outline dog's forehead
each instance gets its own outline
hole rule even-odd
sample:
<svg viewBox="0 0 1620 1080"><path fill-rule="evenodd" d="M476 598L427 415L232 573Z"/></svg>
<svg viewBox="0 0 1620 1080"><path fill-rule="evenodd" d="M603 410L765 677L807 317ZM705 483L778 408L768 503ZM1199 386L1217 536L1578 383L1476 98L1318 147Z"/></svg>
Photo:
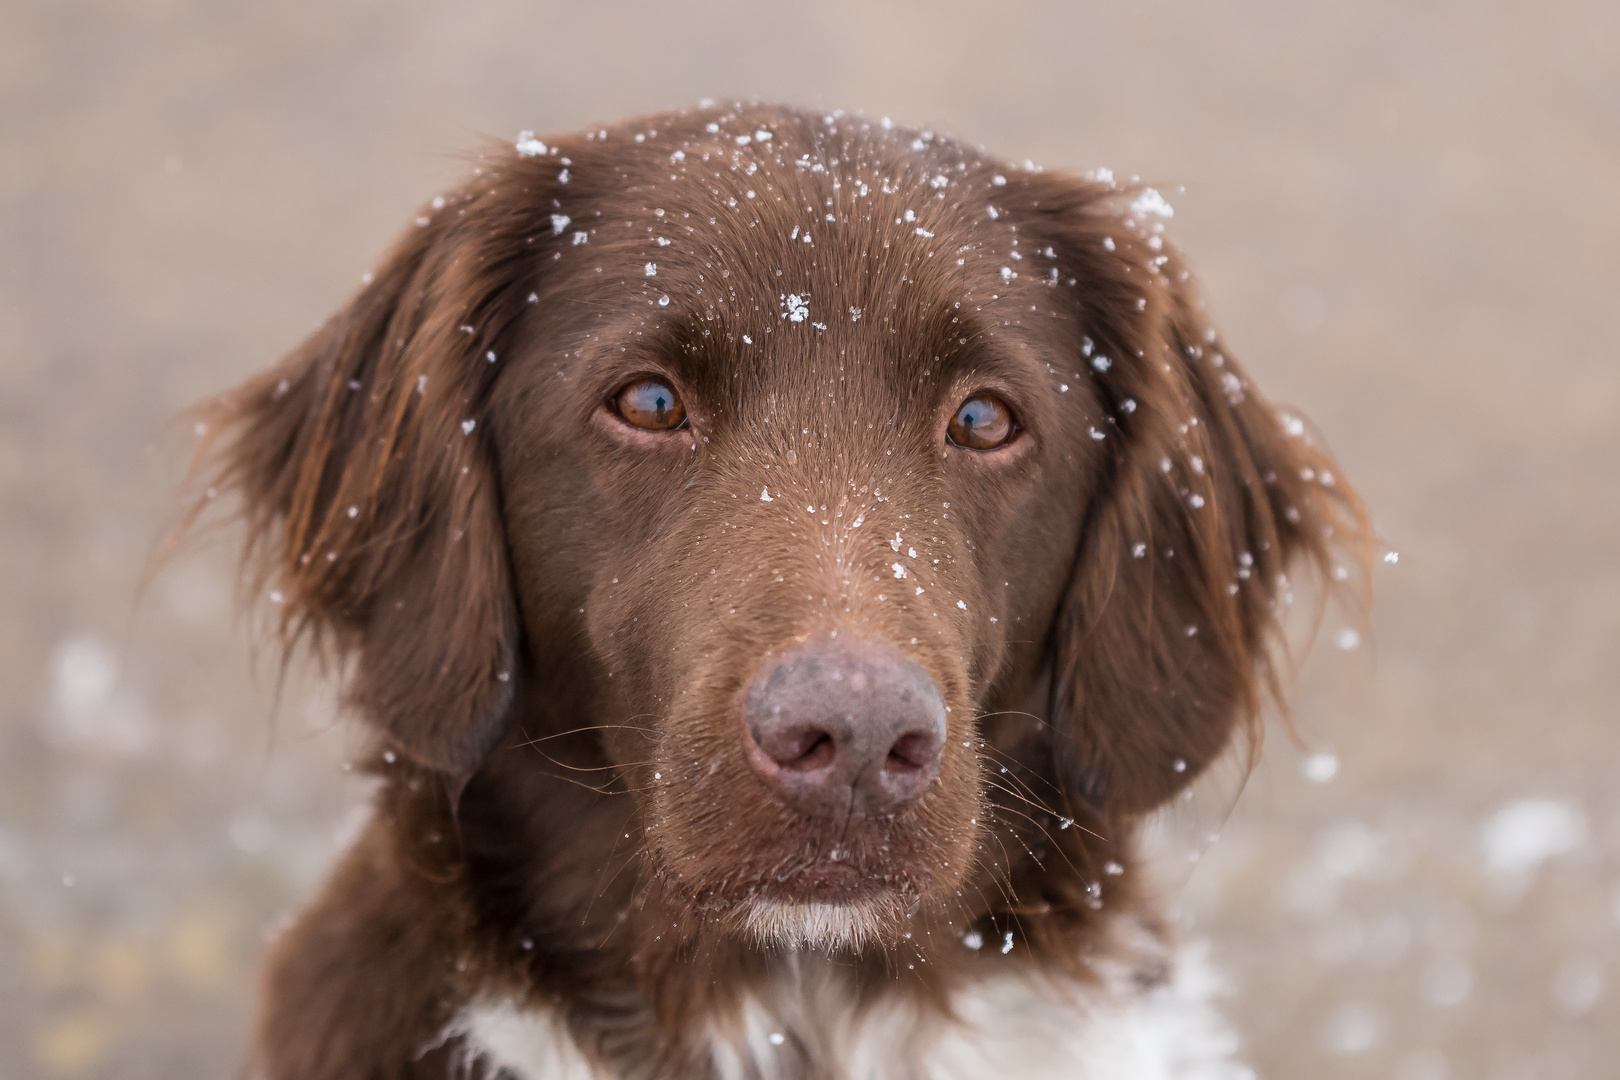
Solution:
<svg viewBox="0 0 1620 1080"><path fill-rule="evenodd" d="M643 345L679 342L694 363L720 359L727 368L802 364L806 356L881 355L910 370L939 362L939 354L992 326L1014 333L1032 305L1020 302L1041 270L1001 199L1013 192L1002 164L958 143L865 120L765 109L661 117L592 135L567 147L569 180L553 201L570 239L555 261L581 270L573 279L619 312L627 334Z"/></svg>

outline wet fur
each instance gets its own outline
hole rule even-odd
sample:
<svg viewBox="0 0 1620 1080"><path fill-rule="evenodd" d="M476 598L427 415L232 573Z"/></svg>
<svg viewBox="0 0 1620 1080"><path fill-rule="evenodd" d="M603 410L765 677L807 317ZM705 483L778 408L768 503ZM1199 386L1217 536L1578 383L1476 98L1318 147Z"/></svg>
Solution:
<svg viewBox="0 0 1620 1080"><path fill-rule="evenodd" d="M555 1026L599 1076L704 1077L727 1073L750 1003L793 994L804 1024L888 1016L895 1042L946 1029L977 986L1049 987L1062 1015L1105 1014L1167 981L1166 932L1138 879L1133 831L1252 726L1272 677L1272 645L1293 572L1357 550L1362 509L1323 451L1279 420L1209 325L1182 263L1137 192L1102 180L1014 168L953 141L846 117L739 105L656 116L547 143L542 154L492 148L465 184L426 207L359 295L278 367L202 407L209 486L241 498L251 589L279 594L280 636L348 661L347 703L376 732L381 785L371 826L268 960L254 1067L266 1078L432 1077L492 1067L467 1041L479 1002ZM797 820L746 768L736 702L760 663L811 636L842 632L897 646L928 670L952 710L946 756L931 794L897 819L826 826ZM622 431L602 404L627 378L653 370L675 381L694 420L684 440ZM943 447L944 420L964 395L987 386L1015 405L1028 438L992 460ZM845 1067L804 1037L775 1076L835 1076ZM780 889L818 890L828 907L806 920L781 905ZM808 319L791 319L787 294L808 297ZM825 970L807 989L794 973L812 962Z"/></svg>

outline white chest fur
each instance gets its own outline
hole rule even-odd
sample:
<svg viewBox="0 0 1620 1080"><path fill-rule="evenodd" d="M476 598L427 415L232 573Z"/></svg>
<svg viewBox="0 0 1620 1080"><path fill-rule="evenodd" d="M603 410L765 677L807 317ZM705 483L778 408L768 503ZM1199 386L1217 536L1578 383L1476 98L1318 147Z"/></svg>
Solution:
<svg viewBox="0 0 1620 1080"><path fill-rule="evenodd" d="M1060 984L1034 974L998 975L966 985L953 997L955 1023L931 1018L902 994L860 1011L836 982L799 975L784 979L768 1000L750 999L736 1021L711 1028L708 1042L715 1080L794 1080L807 1074L861 1080L1253 1080L1253 1071L1236 1060L1237 1039L1212 1004L1221 984L1199 948L1182 951L1168 983L1142 990L1123 972L1096 985ZM585 1057L554 1010L486 1001L466 1009L447 1034L463 1035L468 1054L520 1080L611 1080Z"/></svg>

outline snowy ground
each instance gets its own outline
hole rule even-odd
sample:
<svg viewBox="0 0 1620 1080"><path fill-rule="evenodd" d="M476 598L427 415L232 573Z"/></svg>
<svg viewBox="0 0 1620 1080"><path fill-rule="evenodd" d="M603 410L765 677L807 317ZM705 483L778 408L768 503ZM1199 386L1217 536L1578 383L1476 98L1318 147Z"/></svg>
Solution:
<svg viewBox="0 0 1620 1080"><path fill-rule="evenodd" d="M1402 558L1378 570L1373 635L1348 651L1331 616L1296 698L1310 757L1279 736L1228 827L1179 896L1234 986L1229 1004L1263 1077L1488 1080L1612 1077L1620 1033L1620 468L1620 8L1608 0L1519 3L1005 3L750 5L332 3L304 7L193 0L11 0L0 7L0 1077L227 1076L238 1059L261 937L315 886L365 792L341 771L345 744L318 680L294 678L272 725L273 672L253 681L243 640L230 636L232 564L217 548L178 563L135 605L135 582L184 463L159 427L178 407L271 361L335 307L418 201L449 181L478 135L558 130L711 95L754 93L928 122L1021 160L1146 175L1176 194L1173 233L1201 267L1220 320L1264 389L1313 416Z"/></svg>

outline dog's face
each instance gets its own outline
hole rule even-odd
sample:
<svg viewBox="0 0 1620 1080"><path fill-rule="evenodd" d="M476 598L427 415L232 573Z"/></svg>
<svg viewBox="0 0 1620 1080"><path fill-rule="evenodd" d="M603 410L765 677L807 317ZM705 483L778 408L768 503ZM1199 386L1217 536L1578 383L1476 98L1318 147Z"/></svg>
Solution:
<svg viewBox="0 0 1620 1080"><path fill-rule="evenodd" d="M1101 397L1079 367L1083 335L1070 297L1047 276L1058 260L986 214L1004 191L987 162L933 161L894 138L849 146L857 157L826 169L825 125L779 125L769 141L704 131L700 124L647 145L568 145L572 181L559 200L571 223L514 335L489 407L509 542L531 642L581 641L603 695L598 715L627 725L606 739L617 762L632 763L652 846L668 875L708 901L745 904L750 923L791 933L795 906L901 914L925 893L955 886L972 859L980 802L975 715L1009 657L1008 641L1043 637L1072 566L1077 536L1107 448L1086 433L1111 427ZM580 192L575 187L628 168L644 182L621 190ZM861 913L848 919L852 934L872 921Z"/></svg>
<svg viewBox="0 0 1620 1080"><path fill-rule="evenodd" d="M1296 548L1320 555L1341 494L1316 451L1281 428L1198 318L1162 238L1157 196L1006 167L958 144L845 119L758 108L665 116L549 146L528 139L427 212L365 294L290 361L228 406L243 431L229 463L261 528L280 524L292 619L330 630L360 657L353 696L399 750L454 775L472 772L508 730L529 739L581 727L638 802L650 873L733 930L772 942L848 945L896 940L919 905L951 906L983 857L991 774L1014 748L1056 781L1050 812L1119 824L1169 798L1218 753L1248 709L1285 562Z"/></svg>

